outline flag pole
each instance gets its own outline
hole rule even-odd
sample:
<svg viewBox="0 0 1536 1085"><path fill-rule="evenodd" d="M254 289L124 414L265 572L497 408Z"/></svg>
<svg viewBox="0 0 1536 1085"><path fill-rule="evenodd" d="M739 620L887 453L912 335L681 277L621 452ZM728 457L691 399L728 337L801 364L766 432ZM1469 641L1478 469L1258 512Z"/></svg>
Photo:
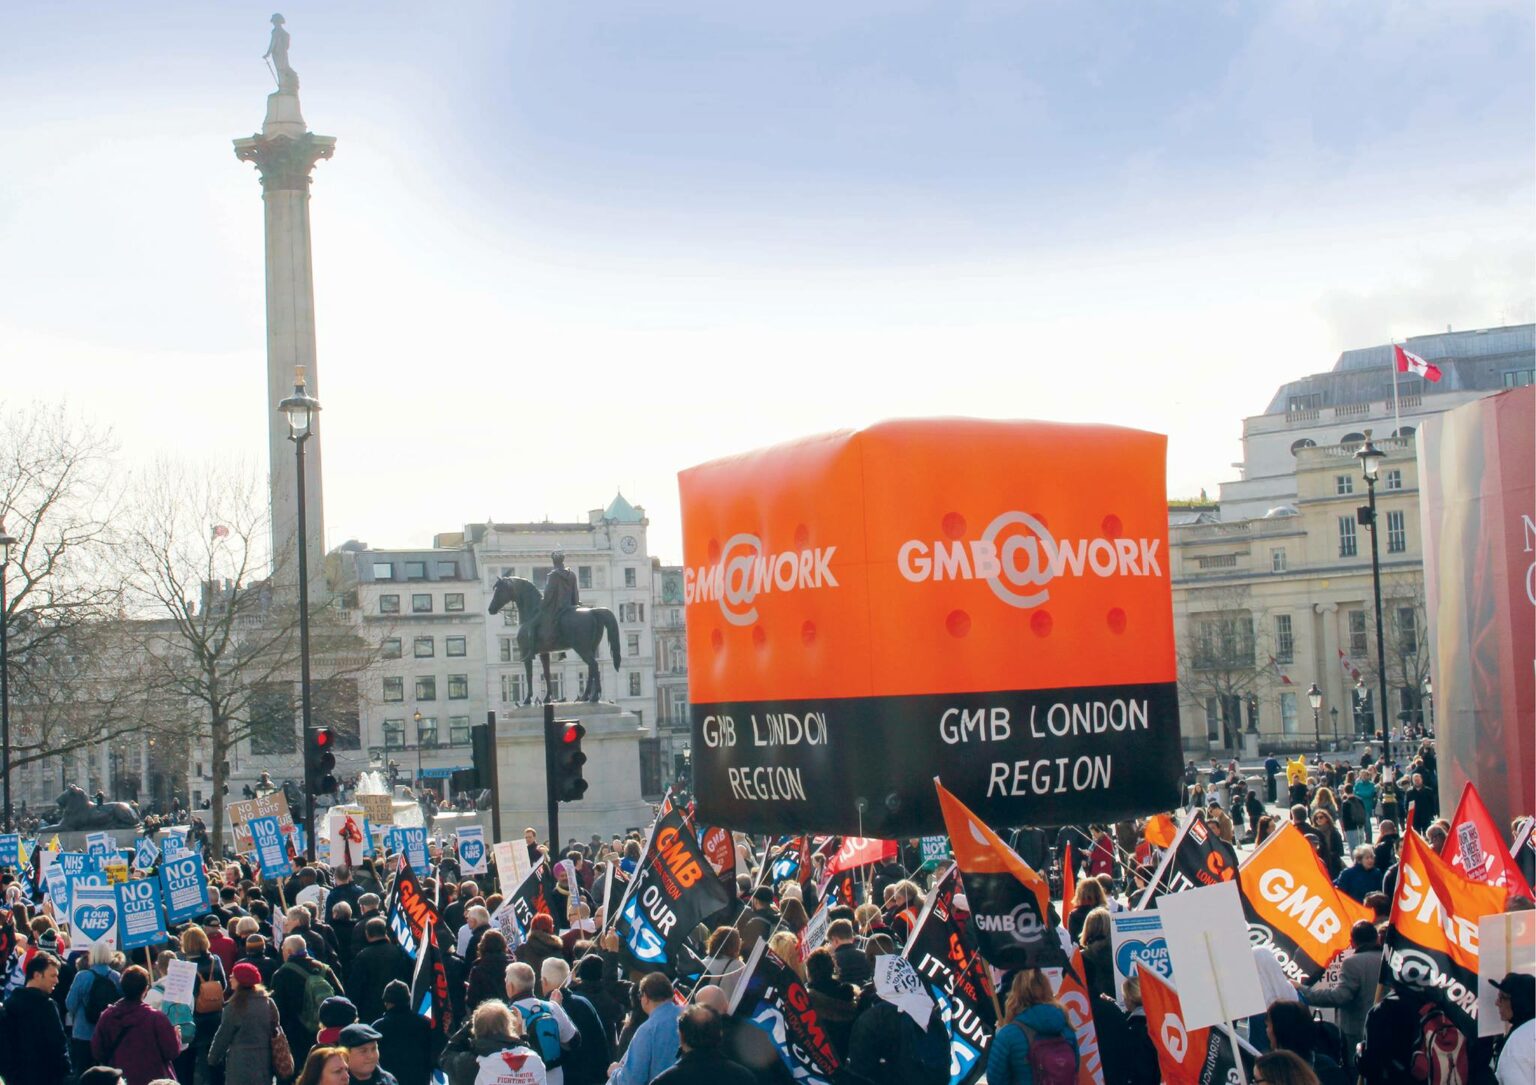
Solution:
<svg viewBox="0 0 1536 1085"><path fill-rule="evenodd" d="M1389 339L1389 345L1391 349L1391 369L1393 389L1394 417L1394 437L1398 435L1401 430L1398 379L1397 346L1394 341Z"/></svg>

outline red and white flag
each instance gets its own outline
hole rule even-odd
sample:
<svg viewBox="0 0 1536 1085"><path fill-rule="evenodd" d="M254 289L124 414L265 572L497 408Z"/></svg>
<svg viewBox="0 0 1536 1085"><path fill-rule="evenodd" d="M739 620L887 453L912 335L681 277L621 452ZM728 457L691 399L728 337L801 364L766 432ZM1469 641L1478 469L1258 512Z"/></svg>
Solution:
<svg viewBox="0 0 1536 1085"><path fill-rule="evenodd" d="M1394 345L1395 360L1397 373L1414 373L1431 382L1438 382L1442 376L1442 370L1437 366L1395 344Z"/></svg>
<svg viewBox="0 0 1536 1085"><path fill-rule="evenodd" d="M1452 822L1451 830L1439 856L1471 881L1502 887L1527 898L1532 896L1531 888L1505 845L1497 824L1483 802L1472 781L1467 780Z"/></svg>

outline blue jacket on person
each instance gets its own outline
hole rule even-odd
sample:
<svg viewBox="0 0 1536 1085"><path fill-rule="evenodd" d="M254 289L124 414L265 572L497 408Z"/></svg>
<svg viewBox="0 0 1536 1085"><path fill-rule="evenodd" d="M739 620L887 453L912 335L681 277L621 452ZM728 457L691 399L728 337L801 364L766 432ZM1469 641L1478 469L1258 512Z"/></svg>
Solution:
<svg viewBox="0 0 1536 1085"><path fill-rule="evenodd" d="M121 975L105 964L98 964L77 972L66 998L66 1007L71 1015L71 1039L89 1041L94 1036L95 1024L86 1019L85 1010L92 985L107 978L115 987L120 987Z"/></svg>
<svg viewBox="0 0 1536 1085"><path fill-rule="evenodd" d="M1342 871L1333 883L1336 888L1358 902L1363 902L1366 895L1383 890L1384 871L1376 866L1368 870L1357 863Z"/></svg>
<svg viewBox="0 0 1536 1085"><path fill-rule="evenodd" d="M647 1085L659 1074L677 1062L679 1041L678 1025L681 1009L675 1002L669 1000L656 1008L644 1023L637 1028L622 1059L613 1075L609 1079L609 1085Z"/></svg>
<svg viewBox="0 0 1536 1085"><path fill-rule="evenodd" d="M1076 1034L1062 1009L1054 1004L1040 1003L1026 1009L1005 1026L997 1029L988 1053L986 1076L988 1085L1034 1085L1029 1060L1030 1034L1016 1024L1025 1025L1038 1036L1062 1036L1070 1042L1074 1051L1081 1057Z"/></svg>

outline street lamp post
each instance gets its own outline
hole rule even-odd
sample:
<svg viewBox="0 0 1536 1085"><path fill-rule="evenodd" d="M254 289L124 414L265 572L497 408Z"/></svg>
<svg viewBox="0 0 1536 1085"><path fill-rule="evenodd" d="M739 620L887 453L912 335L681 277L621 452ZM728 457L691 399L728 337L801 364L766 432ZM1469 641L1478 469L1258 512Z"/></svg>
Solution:
<svg viewBox="0 0 1536 1085"><path fill-rule="evenodd" d="M1336 705L1329 708L1329 714L1331 718L1332 732L1335 746L1337 749L1339 740L1338 723L1338 719L1339 711Z"/></svg>
<svg viewBox="0 0 1536 1085"><path fill-rule="evenodd" d="M421 730L422 713L418 709L413 716L416 732L417 772L414 785L419 797L422 786L423 765L422 758L422 752L423 744Z"/></svg>
<svg viewBox="0 0 1536 1085"><path fill-rule="evenodd" d="M1323 699L1323 693L1315 681L1307 691L1307 697L1314 716L1314 729L1316 743L1320 754L1322 750L1320 724L1320 712Z"/></svg>
<svg viewBox="0 0 1536 1085"><path fill-rule="evenodd" d="M1387 717L1388 700L1384 642L1376 494L1375 489L1381 462L1387 456L1371 441L1371 430L1366 430L1364 443L1356 453L1368 488L1368 505L1356 511L1358 521L1369 528L1371 537L1371 561L1377 643L1379 700L1377 714L1383 724L1383 763L1391 763L1391 746L1390 723Z"/></svg>
<svg viewBox="0 0 1536 1085"><path fill-rule="evenodd" d="M296 453L297 543L297 582L300 628L300 670L303 741L302 748L307 750L312 724L307 558L307 531L305 443L312 434L314 416L320 409L320 403L306 392L303 370L302 366L297 370L294 393L278 405L278 411L288 417L289 439L294 442ZM311 789L306 787L304 815L307 857L312 863L316 857L315 797Z"/></svg>
<svg viewBox="0 0 1536 1085"><path fill-rule="evenodd" d="M1434 731L1433 693L1431 676L1426 675L1423 685L1423 692L1428 711L1427 719L1423 721L1430 731Z"/></svg>
<svg viewBox="0 0 1536 1085"><path fill-rule="evenodd" d="M8 625L6 585L10 547L18 541L5 531L4 524L0 520L0 775L3 779L3 825L8 833L12 828L11 750L9 714L8 647Z"/></svg>

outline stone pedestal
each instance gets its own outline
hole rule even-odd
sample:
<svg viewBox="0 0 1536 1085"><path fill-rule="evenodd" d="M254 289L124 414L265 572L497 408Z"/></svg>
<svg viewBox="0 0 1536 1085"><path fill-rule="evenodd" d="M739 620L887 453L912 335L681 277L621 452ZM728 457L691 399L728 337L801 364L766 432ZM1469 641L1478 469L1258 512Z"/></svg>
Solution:
<svg viewBox="0 0 1536 1085"><path fill-rule="evenodd" d="M652 807L640 794L639 740L647 734L634 714L612 704L556 703L556 720L579 720L587 729L582 748L588 759L583 774L590 787L581 801L561 804L559 814L561 845L573 837L585 841L595 832L607 838L635 827L644 828L651 819ZM524 828L533 826L544 840L547 836L546 771L542 706L529 706L500 713L497 724L497 759L502 839L519 839Z"/></svg>

